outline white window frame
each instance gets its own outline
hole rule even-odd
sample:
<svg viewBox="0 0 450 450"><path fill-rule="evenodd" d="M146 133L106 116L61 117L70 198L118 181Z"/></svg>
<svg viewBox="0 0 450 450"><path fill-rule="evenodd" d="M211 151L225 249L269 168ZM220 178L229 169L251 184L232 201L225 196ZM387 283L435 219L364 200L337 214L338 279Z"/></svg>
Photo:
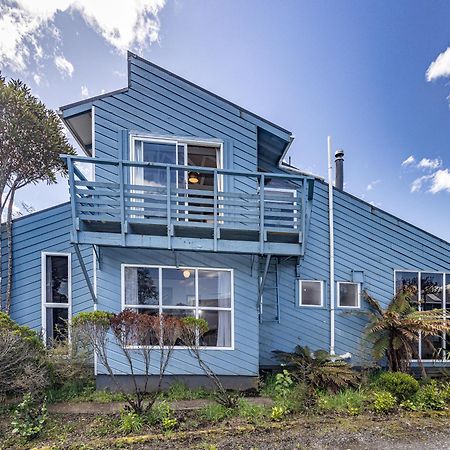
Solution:
<svg viewBox="0 0 450 450"><path fill-rule="evenodd" d="M68 342L70 345L71 339L70 326L72 319L72 268L71 253L61 252L41 252L41 318L42 338L45 346L47 345L46 314L48 308L68 308ZM61 303L47 302L46 299L46 260L47 256L62 256L67 257L68 263L68 303Z"/></svg>
<svg viewBox="0 0 450 450"><path fill-rule="evenodd" d="M212 351L221 350L235 350L235 336L234 313L234 269L228 268L197 267L185 266L156 265L136 264L129 264L125 263L121 265L121 310L128 309L144 309L158 311L160 315L163 310L188 310L195 311L195 317L199 317L199 310L222 311L229 311L231 315L231 346L227 347L201 346L202 350ZM159 294L158 305L131 305L125 303L125 269L128 267L143 268L149 268L158 269L159 285ZM195 306L162 306L162 269L190 270L195 272L194 278L195 282ZM208 270L215 271L230 272L230 296L230 307L203 307L198 304L198 270ZM145 346L133 345L128 347L137 349L145 347ZM187 346L176 346L175 349L187 349Z"/></svg>
<svg viewBox="0 0 450 450"><path fill-rule="evenodd" d="M450 279L450 269L447 271L425 270L399 269L394 269L393 286L393 295L396 295L396 276L398 272L409 273L418 273L418 295L417 293L418 301L418 310L421 311L421 279L422 273L426 273L439 274L443 276L443 292L442 309L446 310L448 303L450 306L450 298L447 300L447 292L446 288L448 275ZM450 356L447 352L446 337L445 331L442 336L442 347L445 353L445 358L439 359L421 359L422 351L422 339L419 339L418 348L420 359L411 359L411 362L416 363L422 362L433 363L450 363ZM444 320L446 316L444 312Z"/></svg>
<svg viewBox="0 0 450 450"><path fill-rule="evenodd" d="M360 309L361 305L361 283L349 281L339 281L335 284L337 284L337 290L336 294L337 300L337 306L338 308L347 309ZM346 284L357 285L357 305L355 306L342 306L340 303L340 285L342 284Z"/></svg>
<svg viewBox="0 0 450 450"><path fill-rule="evenodd" d="M313 308L323 308L324 306L324 281L322 280L300 279L298 281L298 293L299 305L300 307ZM302 286L303 282L307 282L320 283L320 299L321 301L319 305L303 304L302 301Z"/></svg>

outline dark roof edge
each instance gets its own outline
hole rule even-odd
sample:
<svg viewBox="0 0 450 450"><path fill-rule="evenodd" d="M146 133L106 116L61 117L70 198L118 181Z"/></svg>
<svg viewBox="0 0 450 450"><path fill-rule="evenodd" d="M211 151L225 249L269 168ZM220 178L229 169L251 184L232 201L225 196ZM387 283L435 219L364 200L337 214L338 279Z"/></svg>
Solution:
<svg viewBox="0 0 450 450"><path fill-rule="evenodd" d="M137 59L181 81L186 83L195 88L200 90L205 93L238 109L262 121L286 134L293 135L290 131L240 106L210 91L180 76L160 66L141 57L130 51L128 51L127 54L128 62L130 61L130 57Z"/></svg>
<svg viewBox="0 0 450 450"><path fill-rule="evenodd" d="M420 227L385 210L373 205L370 203L344 190L338 190L335 188L336 191L345 195L366 205L375 210L377 210L386 215L407 225L426 234L431 237L440 241L446 244L446 245L450 245L450 242ZM324 180L317 180L328 186L328 183Z"/></svg>
<svg viewBox="0 0 450 450"><path fill-rule="evenodd" d="M112 96L113 95L122 93L127 91L129 87L124 87L126 88L123 88L112 91L92 97L88 98L72 103L59 107L59 110L62 111L91 102L101 99L108 96Z"/></svg>

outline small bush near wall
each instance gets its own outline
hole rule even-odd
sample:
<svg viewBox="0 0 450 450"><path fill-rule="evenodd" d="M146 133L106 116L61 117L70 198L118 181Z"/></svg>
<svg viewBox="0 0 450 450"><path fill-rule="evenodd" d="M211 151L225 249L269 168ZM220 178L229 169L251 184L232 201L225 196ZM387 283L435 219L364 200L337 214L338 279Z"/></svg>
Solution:
<svg viewBox="0 0 450 450"><path fill-rule="evenodd" d="M48 384L49 380L45 349L38 335L27 327L17 325L5 314L0 312L0 396L19 395L29 391L36 392L44 390Z"/></svg>
<svg viewBox="0 0 450 450"><path fill-rule="evenodd" d="M382 390L388 391L396 397L398 401L402 402L402 401L411 399L419 389L420 386L418 381L410 375L402 372L382 372L376 380L376 385Z"/></svg>

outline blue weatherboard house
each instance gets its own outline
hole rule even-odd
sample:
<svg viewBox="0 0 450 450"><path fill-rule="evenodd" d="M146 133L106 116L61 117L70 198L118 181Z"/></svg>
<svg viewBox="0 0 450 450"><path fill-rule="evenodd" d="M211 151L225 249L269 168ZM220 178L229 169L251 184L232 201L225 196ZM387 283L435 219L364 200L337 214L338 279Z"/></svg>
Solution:
<svg viewBox="0 0 450 450"><path fill-rule="evenodd" d="M365 289L386 306L401 285L417 285L421 309L441 308L450 303L450 244L343 191L342 186L342 154L337 155L338 185L330 189L328 184L283 162L293 138L290 132L131 53L128 57L128 87L61 107L61 117L85 153L84 157L68 157L70 202L17 219L13 225L14 273L11 318L42 333L47 343L64 336L66 320L81 312L95 309L118 312L127 307L149 314L161 313L204 318L210 326L203 340L205 358L228 386L248 387L254 384L260 369L276 365L272 350L292 351L297 343L345 355L356 367L369 359L370 350L362 339L365 320L352 312L366 307L360 293ZM167 372L191 385L202 381L200 369L184 348L177 349ZM420 344L417 357L430 364L445 364L450 344L450 336L435 337L435 352ZM111 349L114 372L127 376L127 366L119 351ZM95 368L99 387L109 382L100 364Z"/></svg>

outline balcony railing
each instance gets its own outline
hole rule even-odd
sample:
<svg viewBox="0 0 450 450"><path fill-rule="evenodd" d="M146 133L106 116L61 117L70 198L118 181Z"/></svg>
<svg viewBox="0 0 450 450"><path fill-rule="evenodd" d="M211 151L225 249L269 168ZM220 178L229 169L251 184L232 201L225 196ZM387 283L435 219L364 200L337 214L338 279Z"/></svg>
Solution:
<svg viewBox="0 0 450 450"><path fill-rule="evenodd" d="M275 174L156 163L64 156L68 166L74 242L104 245L239 252L250 253L295 254L301 250L305 225L306 177L287 174ZM276 180L293 182L292 188L275 189L270 187Z"/></svg>

